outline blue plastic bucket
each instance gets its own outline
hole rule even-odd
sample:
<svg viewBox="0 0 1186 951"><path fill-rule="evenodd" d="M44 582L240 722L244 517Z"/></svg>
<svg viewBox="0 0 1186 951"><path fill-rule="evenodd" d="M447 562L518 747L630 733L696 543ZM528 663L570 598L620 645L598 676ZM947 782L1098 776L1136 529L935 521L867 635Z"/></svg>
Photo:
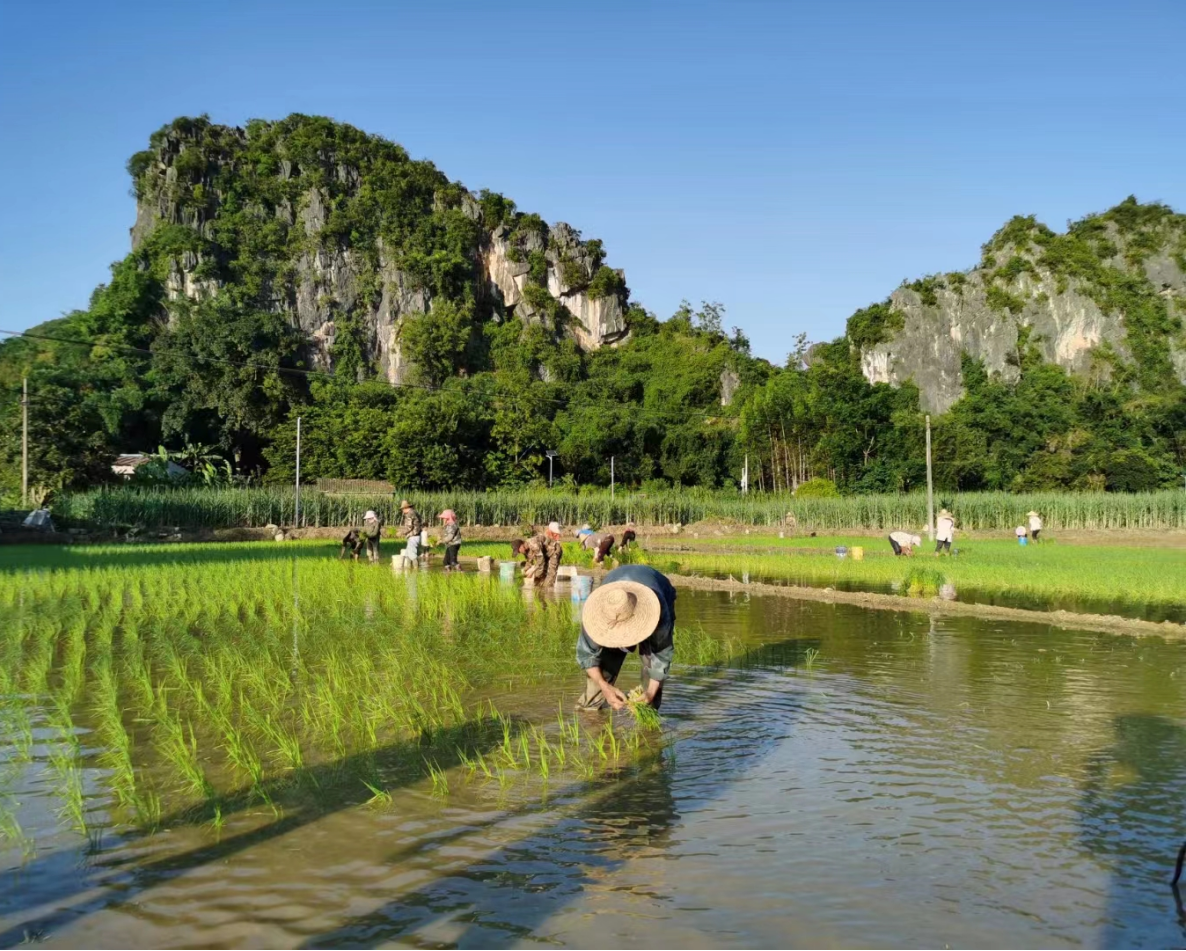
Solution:
<svg viewBox="0 0 1186 951"><path fill-rule="evenodd" d="M587 575L576 575L571 580L571 599L574 601L585 601L589 596L592 589L592 577Z"/></svg>

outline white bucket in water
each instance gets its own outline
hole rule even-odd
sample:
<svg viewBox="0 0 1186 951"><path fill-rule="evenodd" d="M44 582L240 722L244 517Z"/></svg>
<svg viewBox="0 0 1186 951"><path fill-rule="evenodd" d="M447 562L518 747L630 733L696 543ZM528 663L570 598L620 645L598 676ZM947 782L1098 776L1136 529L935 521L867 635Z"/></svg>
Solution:
<svg viewBox="0 0 1186 951"><path fill-rule="evenodd" d="M513 561L502 561L499 565L499 570L500 580L505 581L513 581L516 574L517 562Z"/></svg>

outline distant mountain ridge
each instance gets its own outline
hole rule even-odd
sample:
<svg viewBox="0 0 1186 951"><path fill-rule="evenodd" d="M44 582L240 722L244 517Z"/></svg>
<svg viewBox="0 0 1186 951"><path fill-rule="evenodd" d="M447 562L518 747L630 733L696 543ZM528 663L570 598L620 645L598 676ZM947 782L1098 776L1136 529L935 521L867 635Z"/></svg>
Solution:
<svg viewBox="0 0 1186 951"><path fill-rule="evenodd" d="M982 362L990 375L1012 383L1019 374L1018 348L1032 343L1044 359L1080 376L1120 377L1142 390L1154 391L1172 379L1186 384L1186 340L1182 318L1186 311L1186 217L1161 204L1141 204L1131 197L1114 208L1070 224L1065 233L1057 233L1030 217L1013 217L984 247L981 262L969 271L929 276L896 289L886 302L856 313L848 324L848 337L860 349L862 370L867 380L898 385L910 379L918 386L922 409L939 414L952 406L964 391L962 363L967 357Z"/></svg>
<svg viewBox="0 0 1186 951"><path fill-rule="evenodd" d="M408 320L444 307L456 333L476 338L480 324L516 317L591 351L627 336L628 292L622 272L605 267L601 241L584 241L574 228L518 212L512 202L494 193L473 194L426 162L412 160L399 145L328 119L294 115L277 122L251 121L244 129L215 124L204 118L180 118L152 135L150 147L129 161L137 202L137 219L131 230L133 251L145 249L165 276L168 310L233 290L242 304L284 314L306 336L314 365L331 370L344 336L367 367L395 384L410 380L412 360L403 337ZM458 369L481 359L472 349Z"/></svg>

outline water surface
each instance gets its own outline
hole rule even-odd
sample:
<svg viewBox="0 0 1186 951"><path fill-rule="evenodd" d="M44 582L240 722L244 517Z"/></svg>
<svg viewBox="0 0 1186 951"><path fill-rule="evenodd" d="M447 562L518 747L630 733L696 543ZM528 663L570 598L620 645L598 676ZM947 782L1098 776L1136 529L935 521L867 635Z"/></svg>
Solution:
<svg viewBox="0 0 1186 951"><path fill-rule="evenodd" d="M1186 942L1186 917L1167 884L1174 854L1186 833L1186 645L972 619L951 619L739 594L680 591L679 620L739 644L727 669L678 668L664 701L666 741L620 775L552 784L452 782L448 798L434 798L424 782L396 790L387 809L355 803L277 816L258 803L228 817L221 832L182 824L143 838L112 827L95 843L61 829L41 711L30 697L34 744L30 764L0 775L37 847L31 857L0 845L0 946L35 938L50 947L266 946L652 947L849 946L1178 946ZM573 673L531 686L510 681L496 692L499 707L541 724L570 704L582 680ZM111 804L106 774L82 733L88 808L96 818ZM11 739L0 739L0 759L17 760Z"/></svg>

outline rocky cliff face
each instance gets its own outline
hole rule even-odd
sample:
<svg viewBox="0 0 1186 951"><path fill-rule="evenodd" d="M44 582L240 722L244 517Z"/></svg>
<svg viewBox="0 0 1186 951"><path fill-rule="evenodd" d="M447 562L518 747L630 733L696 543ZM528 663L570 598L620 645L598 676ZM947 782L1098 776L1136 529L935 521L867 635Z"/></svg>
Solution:
<svg viewBox="0 0 1186 951"><path fill-rule="evenodd" d="M621 274L603 267L599 242L584 242L568 224L545 225L537 216L518 215L509 201L488 202L447 179L427 163L411 162L398 146L325 120L291 117L282 123L253 123L246 130L212 125L204 120L179 120L154 135L151 149L135 156L129 166L136 182L137 214L131 233L133 251L145 246L167 226L183 229L193 240L179 240L173 233L156 248L172 318L174 304L205 301L229 290L247 291L253 305L287 315L308 341L312 365L333 369L336 345L346 326L363 347L365 361L393 383L405 383L413 373L400 338L408 318L431 312L439 299L470 301L476 321L516 319L543 324L589 351L625 339L628 292ZM314 150L306 143L312 126L322 139Z"/></svg>
<svg viewBox="0 0 1186 951"><path fill-rule="evenodd" d="M627 333L623 293L616 290L602 293L592 285L601 265L600 258L583 244L578 233L565 223L558 223L546 232L532 230L518 237L506 224L497 226L484 241L481 258L483 274L488 288L507 312L528 322L546 322L548 308L540 305L538 295L531 295L531 255L542 255L546 274L542 283L550 297L562 307L570 318L565 328L583 349L592 350L623 339ZM621 271L613 273L623 282Z"/></svg>
<svg viewBox="0 0 1186 951"><path fill-rule="evenodd" d="M981 265L966 272L933 276L898 288L876 315L874 332L849 330L859 341L863 374L870 381L897 385L910 379L919 387L922 409L936 414L947 410L963 393L961 365L963 354L983 362L990 375L1009 381L1017 379L1020 346L1035 346L1044 359L1082 377L1126 372L1150 388L1169 374L1186 383L1186 342L1181 316L1186 313L1186 218L1158 205L1139 205L1131 200L1110 211L1076 223L1059 235L1028 218L1014 219L985 246Z"/></svg>

